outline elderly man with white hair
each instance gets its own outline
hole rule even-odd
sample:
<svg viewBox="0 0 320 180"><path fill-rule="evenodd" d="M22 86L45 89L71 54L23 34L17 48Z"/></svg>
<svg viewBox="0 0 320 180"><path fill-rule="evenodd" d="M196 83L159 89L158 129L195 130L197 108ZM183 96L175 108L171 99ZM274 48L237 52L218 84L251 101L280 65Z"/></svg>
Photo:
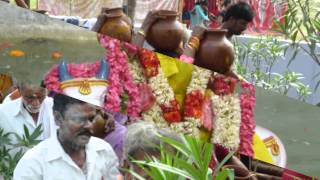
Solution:
<svg viewBox="0 0 320 180"><path fill-rule="evenodd" d="M156 127L154 123L149 122L145 121L141 121L132 124L128 126L127 133L124 140L124 151L123 158L124 156L123 166L126 168L131 169L142 177L147 179L149 178L141 168L134 164L130 163L130 158L133 158L135 160L145 160L145 156L153 156L160 159L160 154L159 147L161 143L160 135L173 139L180 141L180 136L174 132L168 129L164 129ZM165 149L174 151L174 149L171 145L167 144L163 144ZM128 173L124 175L126 180L132 180L132 175Z"/></svg>

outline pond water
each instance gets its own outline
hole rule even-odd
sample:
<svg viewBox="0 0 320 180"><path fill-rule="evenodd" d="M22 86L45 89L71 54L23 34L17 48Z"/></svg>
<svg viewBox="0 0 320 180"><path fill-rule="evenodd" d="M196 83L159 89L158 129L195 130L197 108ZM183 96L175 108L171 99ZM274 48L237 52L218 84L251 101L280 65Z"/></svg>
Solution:
<svg viewBox="0 0 320 180"><path fill-rule="evenodd" d="M81 62L92 62L100 59L104 56L105 50L99 45L97 41L89 40L62 41L58 40L49 39L41 38L33 39L35 38L29 38L27 39L0 39L0 73L5 73L9 74L13 76L17 79L21 79L30 81L36 83L40 82L45 74L50 68L53 64L57 64L60 60L53 57L53 53L61 54L63 59L64 59L68 62L80 63ZM24 56L18 57L9 56L13 50L23 51Z"/></svg>

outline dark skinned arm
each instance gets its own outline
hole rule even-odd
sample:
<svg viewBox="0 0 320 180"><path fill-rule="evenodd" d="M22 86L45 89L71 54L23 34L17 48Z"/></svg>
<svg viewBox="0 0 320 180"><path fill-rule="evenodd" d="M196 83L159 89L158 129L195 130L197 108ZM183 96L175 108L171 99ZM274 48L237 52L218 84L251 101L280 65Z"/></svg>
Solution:
<svg viewBox="0 0 320 180"><path fill-rule="evenodd" d="M145 41L145 37L147 34L151 26L159 19L165 19L166 17L166 16L161 14L162 10L157 10L159 11L149 11L139 31L134 35L132 43L138 46L139 47L143 47L144 41Z"/></svg>
<svg viewBox="0 0 320 180"><path fill-rule="evenodd" d="M17 5L18 6L24 8L29 9L29 8L25 1L23 0L15 0L15 1Z"/></svg>
<svg viewBox="0 0 320 180"><path fill-rule="evenodd" d="M197 37L200 41L201 43L201 39L203 38L204 33L206 30L206 28L200 26L196 26L192 31L192 35L193 37ZM196 51L197 50L192 47L188 45L186 45L184 49L184 50L183 54L189 57L195 58Z"/></svg>

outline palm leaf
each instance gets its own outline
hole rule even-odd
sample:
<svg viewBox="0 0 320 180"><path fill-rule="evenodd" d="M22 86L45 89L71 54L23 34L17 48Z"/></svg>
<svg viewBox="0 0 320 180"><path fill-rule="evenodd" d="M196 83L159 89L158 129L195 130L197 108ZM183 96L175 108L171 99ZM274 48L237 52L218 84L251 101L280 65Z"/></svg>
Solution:
<svg viewBox="0 0 320 180"><path fill-rule="evenodd" d="M24 137L25 135L26 139L30 139L30 134L28 129L26 125L23 125L24 133Z"/></svg>
<svg viewBox="0 0 320 180"><path fill-rule="evenodd" d="M178 167L183 169L190 174L193 178L198 179L196 178L201 177L201 170L198 169L194 167L192 163L188 163L185 159L180 159L182 158L175 156L177 157L171 157L174 159L175 163L175 167ZM170 155L168 154L168 156L172 156Z"/></svg>
<svg viewBox="0 0 320 180"><path fill-rule="evenodd" d="M191 153L189 149L183 144L177 141L161 135L159 135L159 137L161 140L162 141L168 144L169 144L175 148L180 152L186 156L188 157Z"/></svg>
<svg viewBox="0 0 320 180"><path fill-rule="evenodd" d="M121 170L129 173L139 180L147 180L132 170L125 169L121 169Z"/></svg>
<svg viewBox="0 0 320 180"><path fill-rule="evenodd" d="M210 162L212 155L213 149L213 145L208 143L207 142L204 146L203 157L203 167L209 167Z"/></svg>
<svg viewBox="0 0 320 180"><path fill-rule="evenodd" d="M233 179L235 178L234 171L231 169L224 169L224 170L218 173L216 177L217 180L224 180L230 178L228 179Z"/></svg>
<svg viewBox="0 0 320 180"><path fill-rule="evenodd" d="M217 174L220 170L224 164L226 164L227 161L233 156L235 152L230 152L219 164L217 168L215 169L214 174Z"/></svg>
<svg viewBox="0 0 320 180"><path fill-rule="evenodd" d="M10 133L5 133L3 129L1 127L0 129L0 147L6 145L11 145L11 139L9 138L10 134L13 134L9 132Z"/></svg>
<svg viewBox="0 0 320 180"><path fill-rule="evenodd" d="M201 168L202 167L202 163L200 155L201 154L199 148L199 144L198 146L197 141L196 139L189 136L182 136L182 140L185 146L188 147L189 150L193 156L190 158L194 159L194 163L199 167L197 168Z"/></svg>
<svg viewBox="0 0 320 180"><path fill-rule="evenodd" d="M185 172L185 171L178 168L174 167L164 164L158 162L154 162L138 161L133 161L133 163L141 164L144 165L157 168L163 170L176 174L185 178L192 179L192 176L187 172Z"/></svg>

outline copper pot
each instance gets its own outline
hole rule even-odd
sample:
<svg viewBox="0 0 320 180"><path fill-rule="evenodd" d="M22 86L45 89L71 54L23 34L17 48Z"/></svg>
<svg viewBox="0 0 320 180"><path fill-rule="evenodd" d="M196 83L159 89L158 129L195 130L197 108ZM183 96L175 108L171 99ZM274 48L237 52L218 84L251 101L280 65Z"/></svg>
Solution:
<svg viewBox="0 0 320 180"><path fill-rule="evenodd" d="M215 72L217 72L223 74L227 73L229 71L234 60L234 51L232 43L226 38L226 35L227 31L225 30L207 30L204 35L204 38L201 40L199 49L196 54L195 59L195 64L201 67L209 69Z"/></svg>
<svg viewBox="0 0 320 180"><path fill-rule="evenodd" d="M158 19L150 28L146 36L146 41L154 48L158 50L170 51L174 51L178 49L181 42L182 42L183 36L183 28L182 24L178 21L177 20L178 13L174 11L167 11L163 10L159 12L159 15L162 15L166 17L165 19Z"/></svg>
<svg viewBox="0 0 320 180"><path fill-rule="evenodd" d="M132 37L132 29L131 22L130 18L126 16L123 12L122 8L111 8L113 9L106 8L102 8L102 10L101 14L105 13L108 14L108 18L106 18L102 26L98 32L120 40L126 42L130 42Z"/></svg>

